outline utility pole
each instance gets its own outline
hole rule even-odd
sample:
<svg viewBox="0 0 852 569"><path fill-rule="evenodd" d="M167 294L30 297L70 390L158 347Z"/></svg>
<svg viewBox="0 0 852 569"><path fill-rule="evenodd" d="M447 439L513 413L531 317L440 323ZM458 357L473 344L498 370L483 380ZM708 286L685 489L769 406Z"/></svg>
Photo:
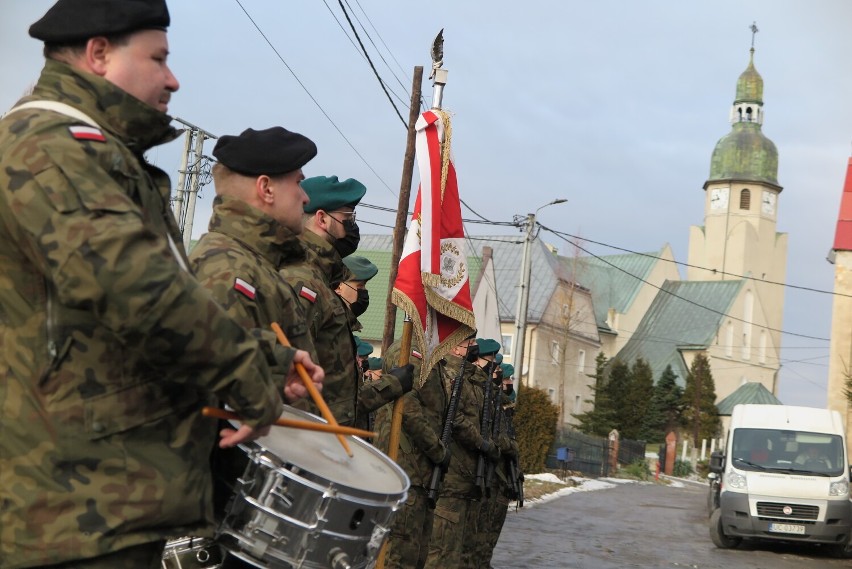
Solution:
<svg viewBox="0 0 852 569"><path fill-rule="evenodd" d="M526 232L522 261L521 276L518 297L518 306L516 319L515 344L513 351L513 358L515 373L513 380L514 387L517 394L522 382L523 374L523 361L525 345L525 340L531 271L531 247L535 225L536 213L529 213L525 222Z"/></svg>
<svg viewBox="0 0 852 569"><path fill-rule="evenodd" d="M179 118L174 119L186 126L184 148L173 207L178 226L183 236L184 248L188 251L190 246L196 200L201 187L208 182L209 168L203 153L203 147L205 139L216 139L217 137L201 128Z"/></svg>
<svg viewBox="0 0 852 569"><path fill-rule="evenodd" d="M513 360L515 371L513 379L513 384L517 394L522 383L525 342L531 275L531 260L532 254L531 249L536 223L536 214L542 209L551 205L566 203L566 199L558 198L536 209L534 213L527 214L526 227L519 293L518 307L516 319L515 342ZM529 387L529 377L527 384Z"/></svg>

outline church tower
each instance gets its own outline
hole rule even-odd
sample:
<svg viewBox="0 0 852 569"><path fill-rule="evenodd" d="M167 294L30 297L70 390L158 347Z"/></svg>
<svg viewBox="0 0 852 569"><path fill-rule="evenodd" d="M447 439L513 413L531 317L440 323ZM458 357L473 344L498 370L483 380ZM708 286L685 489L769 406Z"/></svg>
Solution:
<svg viewBox="0 0 852 569"><path fill-rule="evenodd" d="M730 114L731 131L718 141L712 154L709 177L703 186L705 193L704 225L690 227L687 281L728 280L750 277L744 286L760 300L754 307L762 307L768 327L777 331L768 331L775 346L780 346L780 331L782 324L784 287L776 283L784 283L786 275L787 234L775 231L782 188L777 181L778 153L775 144L763 134L763 79L754 67L754 49L752 40L749 64L737 81L736 95ZM750 322L756 315L748 313L751 308L747 299L746 314L734 316ZM743 332L743 343L751 343L749 329Z"/></svg>

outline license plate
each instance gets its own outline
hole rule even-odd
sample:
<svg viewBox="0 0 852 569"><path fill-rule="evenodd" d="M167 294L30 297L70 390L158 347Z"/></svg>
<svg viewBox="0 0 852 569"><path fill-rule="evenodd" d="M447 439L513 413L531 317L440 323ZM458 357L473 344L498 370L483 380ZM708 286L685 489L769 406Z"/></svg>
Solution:
<svg viewBox="0 0 852 569"><path fill-rule="evenodd" d="M769 532L782 533L805 535L805 525L777 523L770 523L768 530Z"/></svg>

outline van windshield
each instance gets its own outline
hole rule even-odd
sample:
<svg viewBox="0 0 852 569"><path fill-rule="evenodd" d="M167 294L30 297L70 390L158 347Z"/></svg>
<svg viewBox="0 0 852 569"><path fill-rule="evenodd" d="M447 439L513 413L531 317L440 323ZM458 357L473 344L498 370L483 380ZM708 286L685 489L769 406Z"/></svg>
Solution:
<svg viewBox="0 0 852 569"><path fill-rule="evenodd" d="M732 450L730 460L735 467L744 470L767 471L780 471L825 476L837 476L843 473L846 467L842 439L839 435L787 430L738 428L734 431Z"/></svg>

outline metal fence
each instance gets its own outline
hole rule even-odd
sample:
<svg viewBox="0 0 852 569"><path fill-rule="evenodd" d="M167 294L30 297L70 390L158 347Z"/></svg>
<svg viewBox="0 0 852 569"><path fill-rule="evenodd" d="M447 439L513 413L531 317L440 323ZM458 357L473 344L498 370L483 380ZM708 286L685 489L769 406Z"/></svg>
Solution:
<svg viewBox="0 0 852 569"><path fill-rule="evenodd" d="M587 476L598 477L610 475L610 443L608 438L592 436L570 429L564 428L557 430L556 437L546 462L546 467L554 469L566 468L574 471L578 471ZM632 463L639 459L644 460L646 443L642 441L620 439L617 463L624 465ZM567 456L563 449L568 449Z"/></svg>

